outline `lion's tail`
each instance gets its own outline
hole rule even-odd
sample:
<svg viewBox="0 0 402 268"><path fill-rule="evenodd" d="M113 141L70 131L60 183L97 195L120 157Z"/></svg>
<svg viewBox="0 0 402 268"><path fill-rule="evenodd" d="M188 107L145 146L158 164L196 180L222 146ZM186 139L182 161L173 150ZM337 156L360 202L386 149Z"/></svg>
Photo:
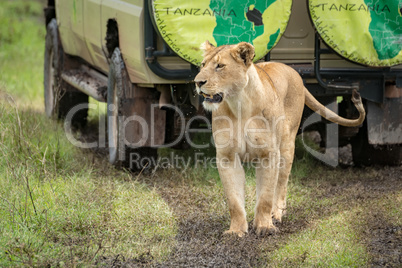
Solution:
<svg viewBox="0 0 402 268"><path fill-rule="evenodd" d="M332 122L340 125L349 127L358 126L363 123L366 114L362 102L360 95L355 89L352 95L352 100L355 106L359 112L359 118L355 119L347 119L340 116L335 113L317 101L311 93L305 88L305 104L311 109L316 112L323 117Z"/></svg>

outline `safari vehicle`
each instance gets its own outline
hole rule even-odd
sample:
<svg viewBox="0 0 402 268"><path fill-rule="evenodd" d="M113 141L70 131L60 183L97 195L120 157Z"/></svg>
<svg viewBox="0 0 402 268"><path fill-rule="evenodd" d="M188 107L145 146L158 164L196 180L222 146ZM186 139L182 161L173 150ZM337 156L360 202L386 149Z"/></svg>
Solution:
<svg viewBox="0 0 402 268"><path fill-rule="evenodd" d="M354 163L359 164L402 164L402 39L402 2L398 0L379 1L371 0L350 1L346 0L327 1L321 0L257 0L249 2L240 0L73 0L49 0L45 13L47 28L45 62L45 110L49 117L66 118L74 125L85 124L88 108L88 95L98 101L108 103L108 135L109 159L112 164L127 161L128 152L136 151L145 156L155 156L157 148L163 146L183 146L185 133L191 127L208 127L209 123L203 120L202 98L195 94L193 79L203 58L199 45L208 39L213 45L232 44L244 41L252 43L256 50L255 60L284 62L300 72L306 86L320 102L327 104L340 115L351 118L356 112L350 100L352 90L357 89L364 100L367 112L366 122L358 128L339 128L337 145L352 143ZM302 125L301 130L316 129L325 137L327 121L315 119L314 124ZM306 108L304 117L308 118L312 112Z"/></svg>

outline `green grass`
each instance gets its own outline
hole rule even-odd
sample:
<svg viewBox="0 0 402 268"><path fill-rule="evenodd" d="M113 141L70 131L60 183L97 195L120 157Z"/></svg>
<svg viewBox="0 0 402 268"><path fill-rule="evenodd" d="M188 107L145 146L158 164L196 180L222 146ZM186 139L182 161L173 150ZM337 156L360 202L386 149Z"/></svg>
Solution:
<svg viewBox="0 0 402 268"><path fill-rule="evenodd" d="M43 68L45 27L42 21L43 13L43 4L39 1L23 1L2 1L0 7L0 90L7 91L18 97L19 102L43 109L43 91L37 90L43 86Z"/></svg>
<svg viewBox="0 0 402 268"><path fill-rule="evenodd" d="M362 267L367 263L368 257L364 246L358 243L359 239L356 237L356 233L346 220L354 214L349 211L344 213L340 213L315 223L308 229L291 236L285 245L276 250L269 258L271 260L268 267L358 267Z"/></svg>
<svg viewBox="0 0 402 268"><path fill-rule="evenodd" d="M0 105L0 127L2 131L0 138L0 151L3 156L0 162L0 227L2 234L0 238L0 266L29 265L37 266L58 265L62 263L89 264L97 262L97 256L113 256L121 254L128 258L134 258L148 253L156 259L165 257L170 251L173 245L177 227L171 210L155 191L136 181L128 174L116 171L106 163L92 163L99 161L89 154L83 153L69 143L61 127L33 110L17 109L15 105L10 105L2 101Z"/></svg>
<svg viewBox="0 0 402 268"><path fill-rule="evenodd" d="M382 192L370 187L365 188L361 183L361 176L365 176L369 179L378 179L376 168L371 168L362 173L359 169L352 171L339 169L330 171L324 166L312 166L310 161L309 169L310 175L297 176L294 172L289 185L288 198L288 214L285 218L285 225L302 222L304 227L293 233L273 251L263 251L269 267L366 267L375 256L370 252L369 247L373 246L371 232L377 228L392 226L401 226L401 207L400 203L402 191ZM347 185L342 191L334 193L330 189L336 185L343 184ZM296 169L299 164L295 163ZM383 254L387 254L386 249Z"/></svg>
<svg viewBox="0 0 402 268"><path fill-rule="evenodd" d="M0 267L31 266L35 267L93 265L100 261L99 256L113 258L119 254L129 259L149 255L156 260L166 258L175 243L174 238L177 231L176 220L171 210L155 190L135 180L130 174L116 170L108 164L73 146L67 139L61 124L51 121L43 115L43 59L45 28L41 20L43 7L40 1L2 1L0 8L0 152Z"/></svg>

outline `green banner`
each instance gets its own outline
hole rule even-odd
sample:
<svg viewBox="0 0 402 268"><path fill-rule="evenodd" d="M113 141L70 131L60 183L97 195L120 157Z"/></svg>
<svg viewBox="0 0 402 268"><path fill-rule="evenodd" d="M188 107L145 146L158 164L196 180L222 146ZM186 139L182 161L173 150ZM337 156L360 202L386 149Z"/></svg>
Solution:
<svg viewBox="0 0 402 268"><path fill-rule="evenodd" d="M309 0L309 10L311 18L318 32L325 43L343 57L354 62L370 66L390 66L397 65L402 63L402 0L325 0Z"/></svg>
<svg viewBox="0 0 402 268"><path fill-rule="evenodd" d="M289 19L291 11L292 0L196 0L153 0L153 10L155 22L162 37L169 46L181 57L187 61L198 66L200 65L203 57L199 46L207 40L217 46L231 44L235 44L243 41L248 42L254 45L256 52L255 61L266 55L277 43L285 30Z"/></svg>

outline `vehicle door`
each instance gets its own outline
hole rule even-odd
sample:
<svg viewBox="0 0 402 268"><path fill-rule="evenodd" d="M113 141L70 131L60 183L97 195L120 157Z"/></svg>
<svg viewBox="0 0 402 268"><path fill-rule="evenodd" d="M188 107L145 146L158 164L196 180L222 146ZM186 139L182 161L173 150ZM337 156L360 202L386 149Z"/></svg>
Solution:
<svg viewBox="0 0 402 268"><path fill-rule="evenodd" d="M56 14L60 36L63 47L65 53L71 55L78 56L88 61L91 59L85 41L84 32L83 9L83 4L87 0L73 0L69 1L61 0L56 0Z"/></svg>
<svg viewBox="0 0 402 268"><path fill-rule="evenodd" d="M85 39L85 41L90 57L89 63L93 65L95 68L105 72L108 70L108 66L105 54L103 48L105 42L102 38L101 29L102 31L101 22L101 7L103 0L85 0L83 4L83 28Z"/></svg>

